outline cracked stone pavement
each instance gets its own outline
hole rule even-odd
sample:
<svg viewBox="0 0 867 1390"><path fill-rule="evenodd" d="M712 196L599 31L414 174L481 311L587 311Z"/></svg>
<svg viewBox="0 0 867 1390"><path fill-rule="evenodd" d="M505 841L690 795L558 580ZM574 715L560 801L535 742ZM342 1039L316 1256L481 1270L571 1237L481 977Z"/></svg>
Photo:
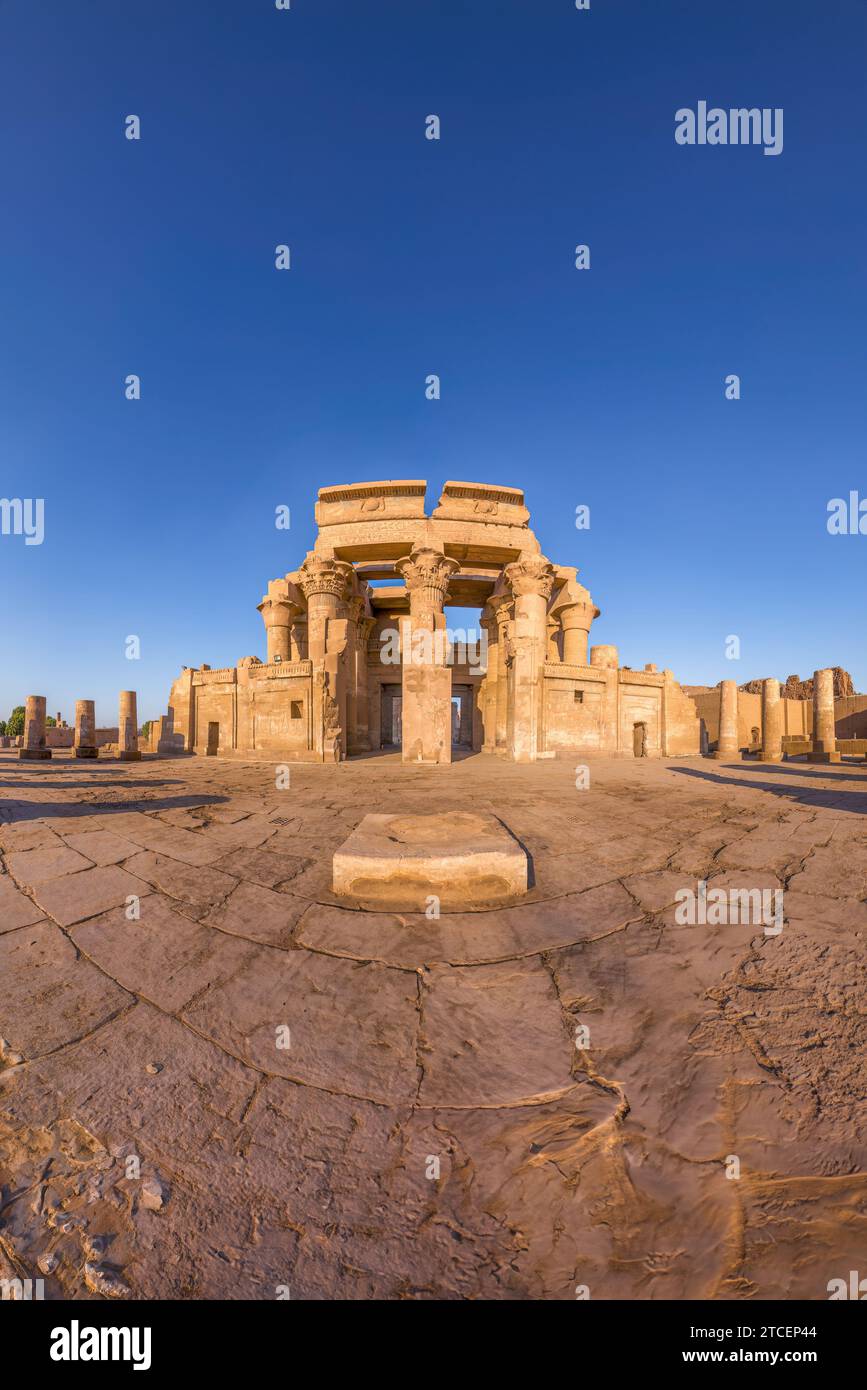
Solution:
<svg viewBox="0 0 867 1390"><path fill-rule="evenodd" d="M828 768L687 760L591 761L591 789L578 791L568 762L521 767L478 756L438 769L414 769L389 756L292 770L290 788L277 791L270 765L217 759L20 763L6 753L0 768L0 1277L45 1277L46 1298L272 1299L288 1287L292 1298L574 1298L580 1285L594 1298L827 1298L826 1282L863 1266L867 1227L864 1036L867 911L867 770L852 763ZM513 907L427 917L347 908L330 894L330 856L367 811L435 812L456 808L497 813L531 854L535 886ZM673 894L703 877L714 887L784 888L785 928L776 938L753 926L678 926Z"/></svg>

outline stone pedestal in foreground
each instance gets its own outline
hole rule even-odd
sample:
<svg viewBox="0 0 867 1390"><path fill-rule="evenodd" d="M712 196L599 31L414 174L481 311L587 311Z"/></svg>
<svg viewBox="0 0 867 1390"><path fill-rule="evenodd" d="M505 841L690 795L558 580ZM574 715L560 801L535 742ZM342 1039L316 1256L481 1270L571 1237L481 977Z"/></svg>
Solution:
<svg viewBox="0 0 867 1390"><path fill-rule="evenodd" d="M759 761L776 763L782 761L782 707L780 697L780 682L775 679L764 679L762 685L761 702L762 734L762 746L758 757Z"/></svg>
<svg viewBox="0 0 867 1390"><path fill-rule="evenodd" d="M827 668L813 672L813 750L808 760L817 763L840 763L841 756L836 747L836 736L834 702L833 669Z"/></svg>
<svg viewBox="0 0 867 1390"><path fill-rule="evenodd" d="M46 726L46 697L30 695L26 698L23 742L18 755L21 760L43 760L52 758L52 750L46 746L45 730Z"/></svg>
<svg viewBox="0 0 867 1390"><path fill-rule="evenodd" d="M95 706L94 702L89 700L78 700L75 707L75 726L73 750L74 757L84 759L98 757L98 748L96 743Z"/></svg>
<svg viewBox="0 0 867 1390"><path fill-rule="evenodd" d="M734 680L725 680L720 683L719 735L716 752L712 756L718 760L739 757L740 752L738 737L738 696L737 685Z"/></svg>
<svg viewBox="0 0 867 1390"><path fill-rule="evenodd" d="M120 761L136 761L141 759L141 753L138 747L137 700L136 692L126 691L120 693L119 710L118 754Z"/></svg>
<svg viewBox="0 0 867 1390"><path fill-rule="evenodd" d="M367 814L333 857L333 892L361 906L424 913L435 919L439 910L449 911L512 902L527 892L528 884L528 858L523 849L494 815L454 811L428 815Z"/></svg>

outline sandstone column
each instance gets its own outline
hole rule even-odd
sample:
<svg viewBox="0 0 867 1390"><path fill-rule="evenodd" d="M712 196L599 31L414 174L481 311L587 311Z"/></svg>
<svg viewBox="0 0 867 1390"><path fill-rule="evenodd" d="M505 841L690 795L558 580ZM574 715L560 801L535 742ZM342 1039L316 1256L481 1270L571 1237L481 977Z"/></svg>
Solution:
<svg viewBox="0 0 867 1390"><path fill-rule="evenodd" d="M313 663L313 746L323 759L339 761L346 751L346 691L340 689L338 674L340 666L340 645L330 635L329 628L336 627L341 602L346 596L353 571L350 564L309 552L298 574L298 580L307 600L308 644L308 657Z"/></svg>
<svg viewBox="0 0 867 1390"><path fill-rule="evenodd" d="M713 756L717 759L735 758L739 756L738 719L738 696L737 685L734 680L724 680L720 684L719 734L716 751Z"/></svg>
<svg viewBox="0 0 867 1390"><path fill-rule="evenodd" d="M486 635L487 643L487 666L483 685L484 697L482 707L483 729L483 751L492 752L496 745L496 716L498 691L500 651L498 641L498 625L495 617L486 610L480 618L480 626Z"/></svg>
<svg viewBox="0 0 867 1390"><path fill-rule="evenodd" d="M498 654L498 669L496 699L495 751L504 756L509 750L509 697L512 678L513 644L513 602L508 599L500 599L495 607L498 630L497 642Z"/></svg>
<svg viewBox="0 0 867 1390"><path fill-rule="evenodd" d="M376 619L366 616L366 601L364 596L359 595L349 601L350 626L349 661L349 689L347 701L347 752L362 752L370 749L369 726L368 649L369 635Z"/></svg>
<svg viewBox="0 0 867 1390"><path fill-rule="evenodd" d="M95 728L95 706L92 700L78 700L75 707L74 758L94 758L98 757Z"/></svg>
<svg viewBox="0 0 867 1390"><path fill-rule="evenodd" d="M46 712L46 697L30 695L26 698L23 742L19 752L19 759L30 760L43 760L52 758L52 750L46 746L45 728Z"/></svg>
<svg viewBox="0 0 867 1390"><path fill-rule="evenodd" d="M137 704L136 692L128 691L121 691L119 702L119 728L118 737L119 759L123 761L133 761L140 760L141 756L138 745Z"/></svg>
<svg viewBox="0 0 867 1390"><path fill-rule="evenodd" d="M266 631L267 651L266 662L271 663L277 660L287 662L292 659L290 634L293 620L300 610L288 599L266 597L258 607L263 619Z"/></svg>
<svg viewBox="0 0 867 1390"><path fill-rule="evenodd" d="M764 679L762 683L761 704L762 732L762 745L759 761L780 762L782 758L782 706L780 696L780 682L775 679Z"/></svg>
<svg viewBox="0 0 867 1390"><path fill-rule="evenodd" d="M404 628L402 679L402 761L409 762L446 763L451 762L451 704L452 674L447 662L444 604L451 575L460 567L458 562L429 547L417 547L409 555L397 561L395 567L404 580L410 603L410 621Z"/></svg>
<svg viewBox="0 0 867 1390"><path fill-rule="evenodd" d="M829 668L814 671L813 682L813 748L811 760L816 762L833 763L841 761L841 755L836 748L836 739L833 676L833 670Z"/></svg>
<svg viewBox="0 0 867 1390"><path fill-rule="evenodd" d="M563 633L563 664L586 666L588 662L589 635L592 622L598 611L592 603L574 605L561 609L559 614Z"/></svg>
<svg viewBox="0 0 867 1390"><path fill-rule="evenodd" d="M505 573L515 598L514 641L514 679L512 756L516 762L536 761L539 751L542 694L547 638L547 606L553 589L554 567L542 556L532 555L506 566Z"/></svg>

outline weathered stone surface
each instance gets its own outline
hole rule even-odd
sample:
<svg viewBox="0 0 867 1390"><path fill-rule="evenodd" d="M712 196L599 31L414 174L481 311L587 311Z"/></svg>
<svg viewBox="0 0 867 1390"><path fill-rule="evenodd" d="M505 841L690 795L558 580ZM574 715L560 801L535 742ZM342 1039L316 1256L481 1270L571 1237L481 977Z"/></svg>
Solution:
<svg viewBox="0 0 867 1390"><path fill-rule="evenodd" d="M125 903L130 896L142 897L150 892L149 885L115 865L109 865L42 881L34 890L34 898L41 908L63 927L95 915L110 907Z"/></svg>
<svg viewBox="0 0 867 1390"><path fill-rule="evenodd" d="M167 856L147 851L135 854L125 862L125 869L161 892L166 893L179 902L194 908L208 909L223 901L238 885L238 878L209 867L197 867Z"/></svg>
<svg viewBox="0 0 867 1390"><path fill-rule="evenodd" d="M21 927L33 924L44 916L43 912L32 900L19 890L8 874L1 874L0 879L0 933L11 931Z"/></svg>
<svg viewBox="0 0 867 1390"><path fill-rule="evenodd" d="M290 1077L322 1088L390 1103L411 1098L418 1088L415 1054L418 991L415 975L374 964L334 959L306 952L278 952L266 947L247 948L241 968L236 965L241 944L224 937L214 952L214 968L219 971L223 957L232 961L231 975L219 990L210 989L184 1009L184 1016L198 1031L260 1071ZM368 988L380 1001L376 1016L371 1016L366 1000ZM366 987L359 991L360 976Z"/></svg>
<svg viewBox="0 0 867 1390"><path fill-rule="evenodd" d="M97 866L102 866L119 863L136 853L137 847L133 842L107 830L87 830L62 836L67 846L84 856Z"/></svg>
<svg viewBox="0 0 867 1390"><path fill-rule="evenodd" d="M41 1056L94 1031L122 1008L133 1002L131 996L87 961L77 957L73 946L53 923L43 922L0 936L0 977L3 981L2 1029L11 1046L28 1058Z"/></svg>
<svg viewBox="0 0 867 1390"><path fill-rule="evenodd" d="M293 770L291 791L276 792L270 768L218 759L130 763L114 781L87 765L57 751L50 765L15 766L14 823L0 827L1 868L28 850L58 851L62 836L117 835L160 883L142 895L139 922L114 905L62 930L46 919L0 933L0 1154L4 1248L55 1297L93 1298L96 1274L109 1272L133 1298L273 1298L287 1284L293 1298L572 1299L578 1282L596 1298L827 1298L827 1280L860 1263L867 1107L862 1075L867 913L867 777L856 767L593 760L590 789L579 791L567 766L465 758L446 769L418 770L392 759ZM441 915L341 908L329 891L332 852L366 811L422 815L449 810L457 798L469 811L499 810L532 856L535 887L514 905ZM784 931L768 937L760 924L681 925L674 896L702 879L717 887L784 891ZM311 861L294 879L263 887L261 854ZM8 874L0 872L0 910L37 911ZM240 882L211 908L190 900L215 874ZM231 849L203 831L255 818L243 844ZM70 894L111 865L52 879ZM729 1154L741 1158L740 1181L725 1178ZM128 1156L139 1158L140 1177L127 1177ZM261 816L275 831L260 847Z"/></svg>
<svg viewBox="0 0 867 1390"><path fill-rule="evenodd" d="M69 875L92 867L91 862L81 854L70 848L60 844L41 848L34 848L12 853L7 856L7 867L10 874L19 882L28 888L63 875Z"/></svg>

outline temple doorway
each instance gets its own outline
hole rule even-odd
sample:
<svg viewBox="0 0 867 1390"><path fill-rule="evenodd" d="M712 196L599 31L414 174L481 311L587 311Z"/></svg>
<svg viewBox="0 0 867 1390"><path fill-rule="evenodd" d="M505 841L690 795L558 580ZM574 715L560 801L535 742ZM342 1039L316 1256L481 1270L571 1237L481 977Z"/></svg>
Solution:
<svg viewBox="0 0 867 1390"><path fill-rule="evenodd" d="M473 749L474 690L470 684L453 684L451 701L452 737L452 747Z"/></svg>
<svg viewBox="0 0 867 1390"><path fill-rule="evenodd" d="M636 758L647 757L647 726L645 722L636 722L633 726L633 753Z"/></svg>
<svg viewBox="0 0 867 1390"><path fill-rule="evenodd" d="M400 749L402 745L402 686L396 683L381 686L381 729L380 746L385 749L392 750Z"/></svg>

